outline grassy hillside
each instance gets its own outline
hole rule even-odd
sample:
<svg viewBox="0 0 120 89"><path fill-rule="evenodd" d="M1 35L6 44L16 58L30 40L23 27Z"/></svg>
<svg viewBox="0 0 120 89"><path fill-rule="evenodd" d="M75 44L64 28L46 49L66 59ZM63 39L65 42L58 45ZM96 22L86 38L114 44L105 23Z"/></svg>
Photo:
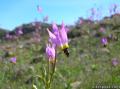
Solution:
<svg viewBox="0 0 120 89"><path fill-rule="evenodd" d="M120 87L120 33L120 15L117 15L117 14L110 17L107 17L100 21L97 21L93 22L89 20L82 20L83 24L79 24L79 18L75 26L71 27L69 33L68 31L69 43L70 47L69 50L70 56L67 58L62 51L58 51L57 60L56 70L52 84L52 89L91 89L94 87L102 85L105 86L115 85ZM3 43L1 43L0 58L0 89L32 89L32 85L35 84L38 88L39 89L44 89L43 81L39 79L36 75L42 75L42 72L47 65L47 59L45 55L45 46L48 36L48 35L45 29L47 27L51 28L51 25L47 26L44 23L39 31L40 37L40 42L35 43L31 41L32 35L32 34L28 32L28 34L22 35L19 39L12 41L6 41ZM10 59L10 56L5 54L8 52L12 52L17 58L17 63L15 64L11 63L9 59ZM105 48L101 43L101 38L104 37L108 38L108 44ZM30 25L24 25L24 32L27 31L31 31L29 30L33 28L28 26ZM114 60L118 60L118 64L116 66L112 64ZM99 30L102 26L105 30L104 34ZM26 37L24 36L28 36L28 38Z"/></svg>

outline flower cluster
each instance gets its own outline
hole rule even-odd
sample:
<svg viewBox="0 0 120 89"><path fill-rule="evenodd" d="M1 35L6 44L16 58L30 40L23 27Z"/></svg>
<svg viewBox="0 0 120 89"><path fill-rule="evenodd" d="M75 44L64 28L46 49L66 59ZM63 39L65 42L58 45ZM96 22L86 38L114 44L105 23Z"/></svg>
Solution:
<svg viewBox="0 0 120 89"><path fill-rule="evenodd" d="M108 43L108 41L106 37L103 37L101 40L102 43L104 47L106 47Z"/></svg>
<svg viewBox="0 0 120 89"><path fill-rule="evenodd" d="M63 21L59 30L57 26L54 22L52 25L52 31L50 31L47 27L47 29L49 36L49 45L47 45L46 49L46 53L47 55L50 59L49 60L53 59L52 60L56 59L55 58L55 49L59 48L63 51L65 51L63 52L67 55L65 56L69 56L68 47L69 49L68 41L67 32L64 24Z"/></svg>

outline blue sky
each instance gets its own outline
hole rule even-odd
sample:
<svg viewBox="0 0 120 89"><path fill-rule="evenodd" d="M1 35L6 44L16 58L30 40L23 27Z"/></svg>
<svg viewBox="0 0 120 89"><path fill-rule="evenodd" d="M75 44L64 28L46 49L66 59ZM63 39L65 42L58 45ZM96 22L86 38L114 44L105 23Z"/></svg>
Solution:
<svg viewBox="0 0 120 89"><path fill-rule="evenodd" d="M17 26L22 25L22 24L31 22L35 21L36 18L38 21L42 19L42 16L46 16L47 14L49 17L49 21L47 22L51 22L53 21L59 24L63 21L62 20L67 24L74 24L78 17L88 18L88 17L90 14L90 9L93 8L98 8L100 13L102 14L101 17L110 15L108 10L112 4L119 4L120 6L120 0L0 0L0 27L5 28L11 30L15 28ZM39 13L37 10L37 5L39 5L43 9L42 13Z"/></svg>

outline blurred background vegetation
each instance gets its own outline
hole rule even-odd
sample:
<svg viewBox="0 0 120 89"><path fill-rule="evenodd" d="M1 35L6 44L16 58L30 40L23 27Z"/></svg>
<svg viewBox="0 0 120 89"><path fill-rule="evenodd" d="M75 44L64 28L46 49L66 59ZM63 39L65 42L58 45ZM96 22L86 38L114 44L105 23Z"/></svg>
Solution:
<svg viewBox="0 0 120 89"><path fill-rule="evenodd" d="M63 52L58 51L56 72L54 76L54 80L52 84L52 89L91 89L97 85L113 85L120 86L120 32L120 14L115 14L110 17L106 17L103 19L99 21L92 21L88 19L78 18L78 19L75 24L76 25L67 26L68 30L69 45L70 45L69 51L70 55L68 59ZM1 47L0 54L0 89L32 89L32 84L35 84L38 88L39 89L44 89L43 86L44 88L42 81L38 78L34 76L38 75L42 75L42 72L44 68L47 64L46 65L45 49L45 45L47 41L48 35L46 28L52 29L52 25L42 22L37 22L38 26L40 26L40 27L37 33L39 33L40 37L40 42L34 42L33 38L36 27L36 26L32 25L32 23L24 24L22 26L23 34L16 39L12 40L6 40L5 35L7 33L14 35L18 27L17 27L11 31L10 31L0 28L0 49ZM6 56L6 52L9 52L7 51L15 53L14 54L17 58L17 62L16 64L10 63L9 59L9 55ZM107 47L103 47L101 43L101 39L102 37L106 37L108 39L108 43ZM111 63L114 59L118 60L118 64L115 66ZM104 28L106 32L100 32L100 28ZM82 23L79 22L82 21Z"/></svg>

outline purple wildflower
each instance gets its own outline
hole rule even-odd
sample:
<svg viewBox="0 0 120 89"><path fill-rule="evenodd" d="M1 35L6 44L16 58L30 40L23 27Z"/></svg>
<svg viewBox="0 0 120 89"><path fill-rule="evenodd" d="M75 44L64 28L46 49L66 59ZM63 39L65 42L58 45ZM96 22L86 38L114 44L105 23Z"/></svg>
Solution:
<svg viewBox="0 0 120 89"><path fill-rule="evenodd" d="M61 29L59 30L56 24L53 24L53 33L48 29L47 29L49 36L49 40L52 44L52 46L53 44L56 49L56 47L60 47L68 57L69 55L67 48L68 49L69 48L68 41L67 32L64 24L62 21Z"/></svg>
<svg viewBox="0 0 120 89"><path fill-rule="evenodd" d="M68 46L68 39L67 34L64 23L62 22L60 33L61 39L63 46ZM63 47L63 49L64 49L64 48Z"/></svg>
<svg viewBox="0 0 120 89"><path fill-rule="evenodd" d="M11 59L10 57L10 62L16 64L16 57L12 57Z"/></svg>
<svg viewBox="0 0 120 89"><path fill-rule="evenodd" d="M104 35L106 32L105 28L101 27L100 26L99 32L103 33Z"/></svg>
<svg viewBox="0 0 120 89"><path fill-rule="evenodd" d="M107 38L103 37L101 41L104 46L106 46L108 43Z"/></svg>
<svg viewBox="0 0 120 89"><path fill-rule="evenodd" d="M37 6L37 10L40 14L42 12L42 8L38 5Z"/></svg>
<svg viewBox="0 0 120 89"><path fill-rule="evenodd" d="M56 36L47 28L47 29L49 36L49 42L50 42L55 46L56 46L57 40Z"/></svg>
<svg viewBox="0 0 120 89"><path fill-rule="evenodd" d="M54 25L53 23L53 34L51 31L50 32L48 28L47 31L48 31L51 42L56 45L56 46L62 48L60 49L68 48L68 41L67 32L65 28L64 23L62 23L60 31L58 28L55 23Z"/></svg>
<svg viewBox="0 0 120 89"><path fill-rule="evenodd" d="M50 62L54 62L55 58L55 48L49 44L47 44L46 50L46 54L48 58L48 59Z"/></svg>
<svg viewBox="0 0 120 89"><path fill-rule="evenodd" d="M54 24L53 22L52 27L53 30L51 31L55 34L59 33L58 32L58 28L55 22Z"/></svg>
<svg viewBox="0 0 120 89"><path fill-rule="evenodd" d="M113 66L117 66L118 65L118 61L115 57L113 60L112 58L112 64Z"/></svg>

